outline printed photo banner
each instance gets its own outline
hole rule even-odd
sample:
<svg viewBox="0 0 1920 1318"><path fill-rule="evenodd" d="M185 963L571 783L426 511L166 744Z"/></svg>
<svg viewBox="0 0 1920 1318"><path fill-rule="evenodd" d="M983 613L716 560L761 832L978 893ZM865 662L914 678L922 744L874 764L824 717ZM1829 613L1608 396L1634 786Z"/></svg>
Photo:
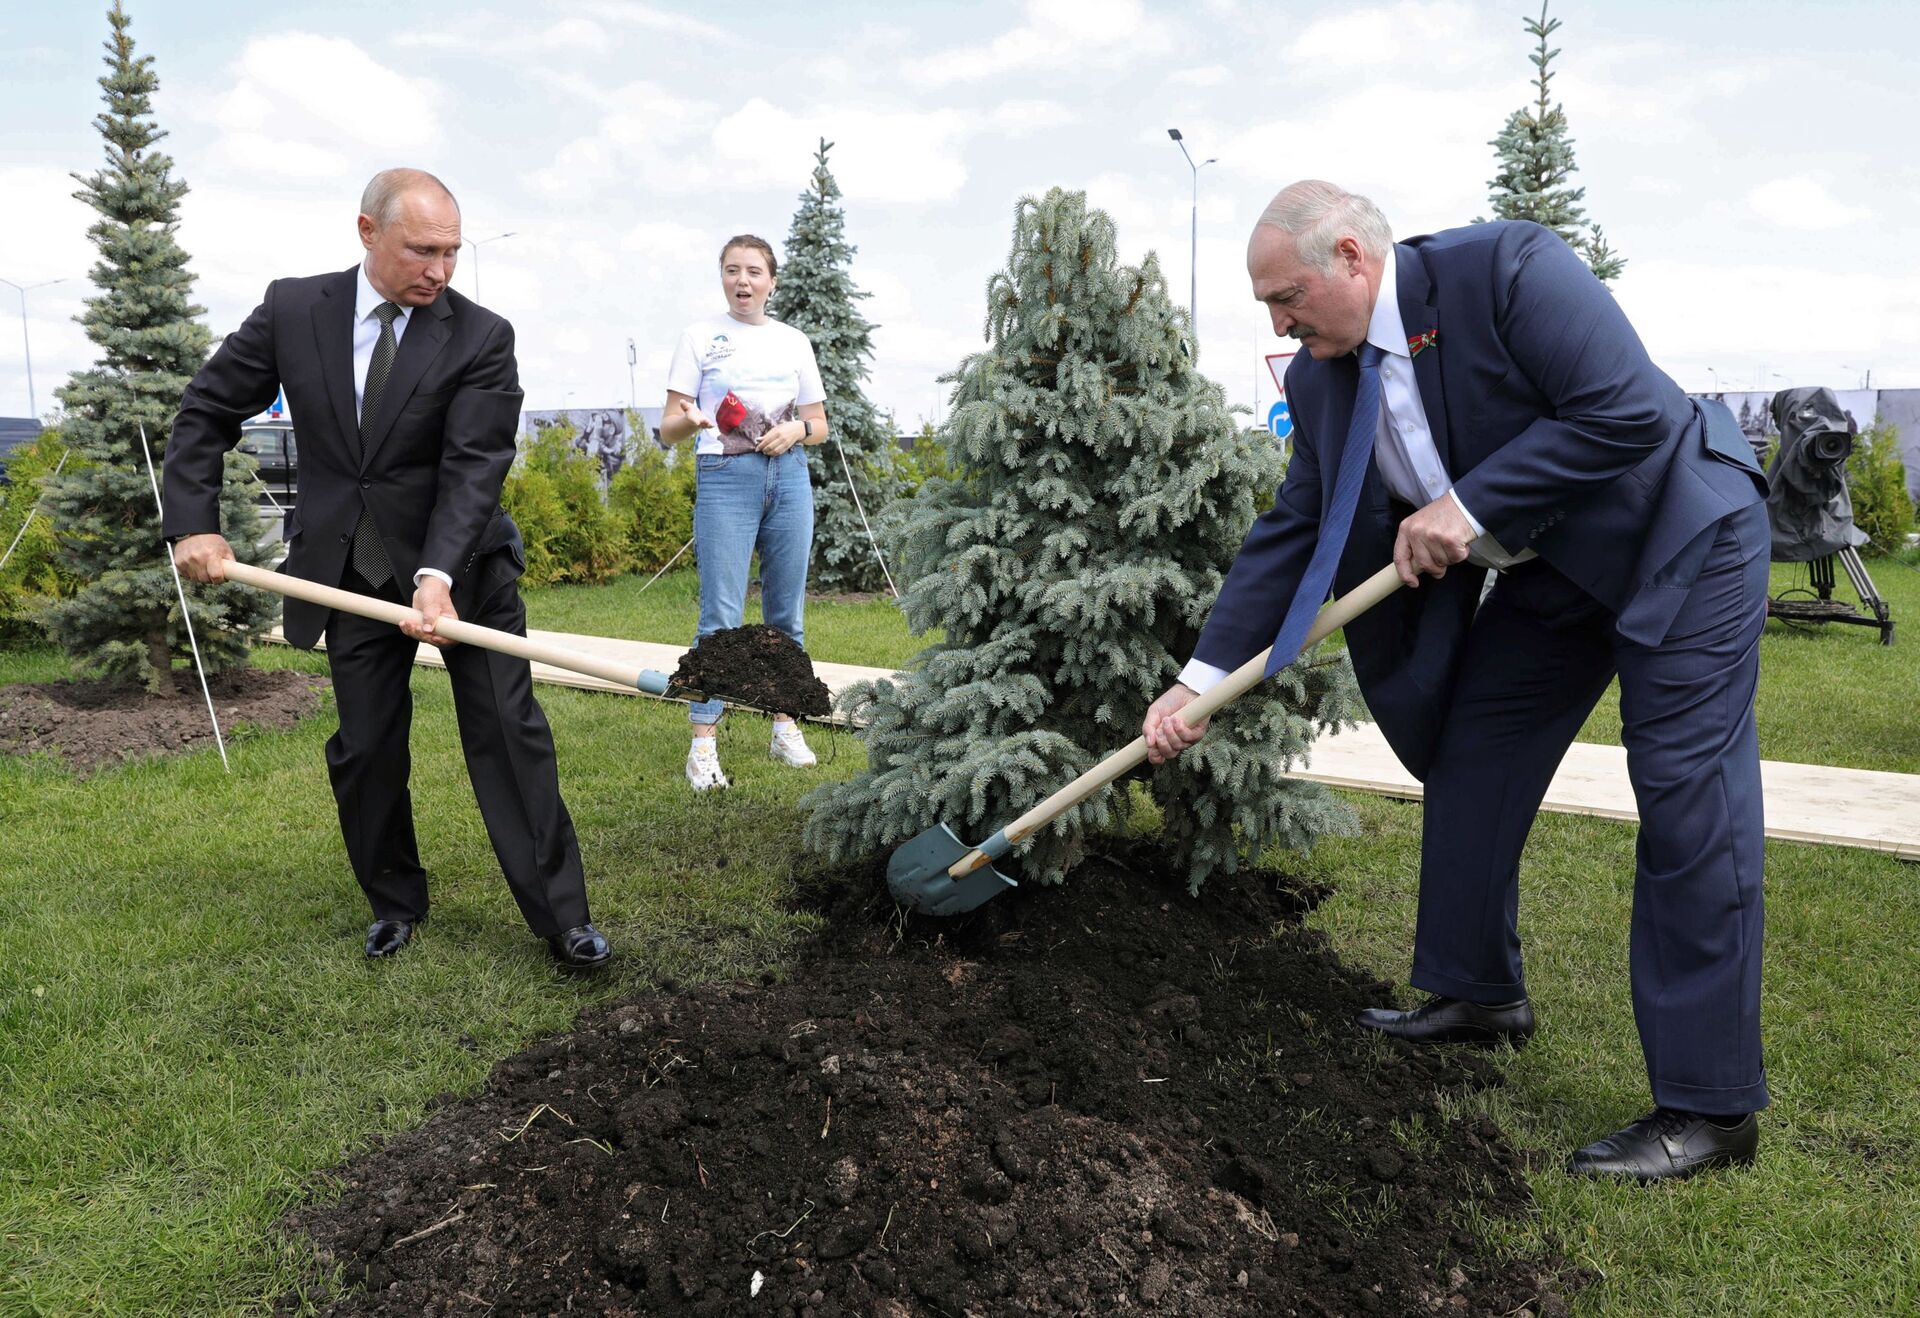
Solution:
<svg viewBox="0 0 1920 1318"><path fill-rule="evenodd" d="M634 435L625 408L580 408L530 411L521 413L521 433L531 437L538 430L560 424L570 424L575 432L574 443L579 451L595 459L599 465L601 484L607 484L624 464ZM657 408L641 408L638 413L647 432L646 439L658 445L661 410Z"/></svg>

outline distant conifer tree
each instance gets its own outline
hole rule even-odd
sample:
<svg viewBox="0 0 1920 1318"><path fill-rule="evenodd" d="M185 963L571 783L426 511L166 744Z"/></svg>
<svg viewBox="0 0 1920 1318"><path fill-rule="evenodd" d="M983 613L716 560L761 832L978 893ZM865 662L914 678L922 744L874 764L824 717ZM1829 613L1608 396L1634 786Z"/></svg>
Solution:
<svg viewBox="0 0 1920 1318"><path fill-rule="evenodd" d="M872 353L872 325L861 313L857 303L870 295L856 287L849 270L856 248L846 240L840 191L826 163L832 143L820 140L810 187L802 193L789 235L769 313L806 334L812 342L821 372L832 439L806 451L817 506L809 586L829 590L865 591L886 589L886 578L867 527L881 508L904 491L891 420L878 412L862 392ZM849 475L857 490L859 503L849 488Z"/></svg>
<svg viewBox="0 0 1920 1318"><path fill-rule="evenodd" d="M149 56L135 57L129 18L116 0L101 85L108 110L94 121L106 142L106 163L75 195L101 214L88 233L101 254L91 276L100 291L80 319L102 356L93 368L75 374L58 392L65 407L61 433L85 459L46 484L43 503L58 539L64 566L86 582L74 595L49 607L44 620L53 638L87 670L167 696L173 657L190 653L140 439L142 425L157 468L184 388L206 357L211 338L190 298L193 279L175 235L185 183L173 178L171 157L150 148L166 134L152 124L150 96L159 84ZM270 626L278 606L273 596L238 585L200 586L192 590L193 621L202 656L213 671L245 663L250 640ZM266 562L251 492L257 488L255 460L230 452L220 504L223 532L243 562Z"/></svg>
<svg viewBox="0 0 1920 1318"><path fill-rule="evenodd" d="M1547 18L1547 4L1544 0L1540 19L1525 19L1525 29L1538 39L1538 48L1530 58L1536 69L1536 102L1511 113L1498 137L1490 141L1498 156L1498 172L1490 182L1490 204L1497 218L1533 221L1551 229L1584 257L1597 277L1606 283L1618 277L1626 263L1606 242L1599 224L1587 222L1581 205L1586 189L1569 186L1569 179L1577 168L1567 119L1561 105L1550 101L1548 86L1553 75L1548 66L1559 50L1548 46L1548 37L1561 26L1560 20Z"/></svg>

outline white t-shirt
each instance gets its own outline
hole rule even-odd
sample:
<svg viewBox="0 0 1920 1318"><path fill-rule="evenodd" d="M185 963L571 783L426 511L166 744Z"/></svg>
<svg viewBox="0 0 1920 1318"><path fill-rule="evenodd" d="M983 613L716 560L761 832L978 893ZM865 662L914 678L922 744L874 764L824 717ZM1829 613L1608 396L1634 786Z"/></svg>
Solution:
<svg viewBox="0 0 1920 1318"><path fill-rule="evenodd" d="M696 453L751 452L754 442L772 426L796 417L798 406L825 401L825 392L811 343L801 331L771 319L755 326L723 314L694 323L681 336L669 369L667 389L692 397L701 411L717 426L699 432ZM747 419L723 435L719 428L721 402L730 391L747 407Z"/></svg>

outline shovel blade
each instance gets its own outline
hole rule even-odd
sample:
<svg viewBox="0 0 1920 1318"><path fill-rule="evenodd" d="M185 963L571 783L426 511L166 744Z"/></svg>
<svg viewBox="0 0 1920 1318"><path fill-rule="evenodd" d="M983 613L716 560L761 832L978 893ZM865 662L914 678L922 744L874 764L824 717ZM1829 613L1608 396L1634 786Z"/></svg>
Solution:
<svg viewBox="0 0 1920 1318"><path fill-rule="evenodd" d="M1018 884L988 864L955 881L946 871L974 850L958 838L946 824L937 824L901 845L888 861L888 887L895 901L919 913L941 917L965 914Z"/></svg>

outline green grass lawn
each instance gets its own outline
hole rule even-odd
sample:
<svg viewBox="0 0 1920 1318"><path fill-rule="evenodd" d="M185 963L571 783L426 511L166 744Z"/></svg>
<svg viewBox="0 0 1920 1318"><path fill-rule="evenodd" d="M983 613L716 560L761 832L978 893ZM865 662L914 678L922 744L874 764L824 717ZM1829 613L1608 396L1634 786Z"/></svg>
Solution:
<svg viewBox="0 0 1920 1318"><path fill-rule="evenodd" d="M651 574L624 576L604 586L557 586L528 593L529 624L532 628L691 646L698 623L698 580L695 571L680 566L647 585ZM938 638L937 633L921 638L910 638L894 601L884 596L867 602L810 602L805 615L805 641L809 653L822 661L874 667L895 667ZM746 623L764 621L757 591L747 602Z"/></svg>
<svg viewBox="0 0 1920 1318"><path fill-rule="evenodd" d="M776 964L801 923L781 908L804 789L862 766L858 741L821 734L822 766L795 774L760 755L763 720L738 717L721 748L738 788L700 799L680 789L686 717L676 705L545 687L597 917L620 952L611 974L585 983L556 974L515 913L466 788L444 675L415 676L414 797L436 908L415 949L391 965L367 966L358 952L367 912L345 865L320 756L331 712L292 732L241 738L228 776L212 751L76 779L57 765L0 759L0 1239L0 1314L253 1312L310 1273L270 1224L318 1173L381 1134L417 1123L435 1094L475 1090L492 1064L590 1004L657 981L755 973ZM1519 1248L1559 1248L1602 1278L1578 1303L1583 1315L1920 1312L1920 1030L1912 1023L1912 948L1920 942L1919 872L1879 854L1787 845L1770 846L1767 1039L1775 1100L1758 1169L1653 1191L1575 1185L1556 1170L1567 1149L1634 1116L1646 1100L1624 976L1633 830L1606 822L1546 815L1535 830L1524 873L1523 929L1543 1033L1507 1065L1506 1087L1472 1100L1545 1158L1532 1178L1542 1211L1530 1224L1497 1228ZM1911 770L1920 732L1913 699L1841 698L1875 680L1912 680L1911 639L1883 652L1864 628L1794 634L1770 623L1761 702L1765 754ZM1316 918L1349 958L1398 979L1410 958L1418 808L1356 795L1364 831L1286 863L1336 887ZM643 580L531 593L534 626L665 641L692 634L692 577L675 572L639 596ZM890 666L919 649L888 602L810 606L809 647L826 659ZM67 668L50 650L0 652L0 682L51 679ZM1875 577L1903 619L1920 603L1909 572L1876 562ZM319 658L268 648L262 664L322 669Z"/></svg>
<svg viewBox="0 0 1920 1318"><path fill-rule="evenodd" d="M1878 630L1849 624L1795 625L1770 619L1762 640L1760 689L1756 707L1764 758L1907 773L1920 772L1920 556L1910 552L1902 557L1867 560L1868 570L1898 629L1894 646L1880 646ZM1602 700L1580 734L1580 741L1619 743L1617 684ZM1772 569L1773 593L1806 584L1805 565L1775 564ZM1858 605L1858 599L1842 575L1835 598Z"/></svg>
<svg viewBox="0 0 1920 1318"><path fill-rule="evenodd" d="M689 980L754 973L776 962L798 925L782 908L800 790L864 762L858 741L835 736L836 764L797 773L745 752L729 756L735 791L702 799L683 791L685 715L679 706L549 687L540 696L556 730L567 799L584 842L595 919L615 940L619 959L606 977L582 981L559 975L521 921L492 857L466 781L444 675L417 674L413 796L435 907L416 948L392 963L369 967L359 952L368 912L345 863L321 758L332 710L290 733L258 735L234 743L230 776L212 750L76 779L60 767L0 757L0 1222L0 1314L232 1312L258 1306L306 1275L268 1230L306 1179L381 1133L416 1124L433 1094L477 1089L490 1066L534 1037L566 1028L580 1007L668 977ZM0 655L0 681L51 679L65 668L49 651ZM261 663L324 670L323 659L269 647Z"/></svg>
<svg viewBox="0 0 1920 1318"><path fill-rule="evenodd" d="M1920 772L1920 554L1869 561L1870 571L1902 632L1893 647L1880 646L1876 629L1839 624L1805 628L1770 620L1762 640L1761 683L1757 709L1764 758L1909 773ZM692 570L676 568L645 589L646 577L626 576L604 587L558 587L528 593L530 624L535 628L690 645L698 610L697 577ZM860 604L814 603L807 610L808 651L822 660L879 667L900 665L937 637L909 637L893 603L884 598ZM1617 685L1604 696L1579 736L1582 741L1619 744ZM1781 564L1773 567L1773 589L1779 591L1805 579L1805 567ZM749 602L747 621L761 621L758 597ZM1855 601L1843 578L1838 598Z"/></svg>

